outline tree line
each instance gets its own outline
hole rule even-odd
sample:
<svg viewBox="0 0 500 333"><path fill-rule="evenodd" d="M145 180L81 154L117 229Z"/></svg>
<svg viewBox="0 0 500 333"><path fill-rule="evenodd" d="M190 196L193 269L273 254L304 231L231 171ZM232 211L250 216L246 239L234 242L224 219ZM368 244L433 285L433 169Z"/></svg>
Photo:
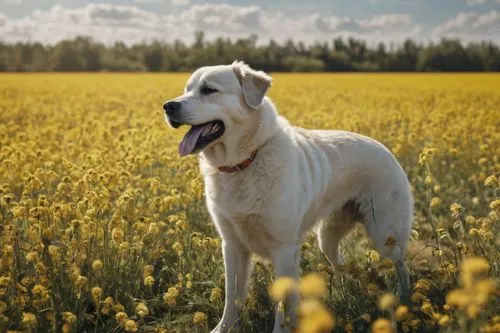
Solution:
<svg viewBox="0 0 500 333"><path fill-rule="evenodd" d="M259 69L276 72L285 71L301 72L322 71L430 71L437 72L460 71L500 71L500 50L498 45L488 41L473 42L465 45L458 39L443 39L438 42L423 45L409 39L400 45L380 43L369 47L366 41L353 38L335 38L330 42L319 42L309 45L291 40L281 43L271 40L265 44L257 43L257 36L253 35L235 40L221 37L211 41L207 40L202 32L196 32L193 44L187 44L178 40L172 43L156 41L128 46L121 41L107 46L88 37L78 37L74 39L61 41L54 45L28 42L8 43L0 42L0 71L19 72L68 71L141 71L162 72L190 71L201 66L231 63L234 59L242 60Z"/></svg>

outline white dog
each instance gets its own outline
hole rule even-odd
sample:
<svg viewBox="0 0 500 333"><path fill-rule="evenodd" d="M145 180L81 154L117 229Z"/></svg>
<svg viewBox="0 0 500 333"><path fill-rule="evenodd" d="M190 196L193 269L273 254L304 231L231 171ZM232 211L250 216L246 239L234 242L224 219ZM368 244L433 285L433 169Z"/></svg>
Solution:
<svg viewBox="0 0 500 333"><path fill-rule="evenodd" d="M271 84L271 78L263 72L254 70L240 61L229 65L205 67L196 70L189 79L183 95L164 104L168 123L175 128L184 124L192 126L179 144L179 155L199 153L201 171L204 177L207 207L221 237L226 274L225 307L221 321L212 332L227 332L237 324L242 300L246 297L248 280L251 270L251 253L272 261L277 277L287 276L299 279L299 250L307 232L315 227L320 247L334 267L343 261L339 251L339 242L358 222L363 225L378 251L395 262L399 278L399 289L403 296L409 296L409 274L404 264L403 257L410 233L412 217L412 198L407 177L391 152L380 143L368 137L344 131L308 130L293 126L280 115L266 93ZM273 332L291 332L297 323L295 312L299 297L293 293L286 301L285 318L277 311ZM392 244L386 243L388 239L393 240Z"/></svg>

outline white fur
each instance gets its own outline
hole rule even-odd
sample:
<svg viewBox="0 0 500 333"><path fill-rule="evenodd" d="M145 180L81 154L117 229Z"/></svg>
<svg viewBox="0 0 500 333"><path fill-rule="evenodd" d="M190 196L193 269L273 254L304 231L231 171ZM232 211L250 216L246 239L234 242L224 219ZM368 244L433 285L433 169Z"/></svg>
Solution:
<svg viewBox="0 0 500 333"><path fill-rule="evenodd" d="M390 151L373 139L352 132L336 131L308 130L293 126L285 119L277 114L276 108L268 97L264 97L260 106L256 110L244 101L241 80L243 76L255 76L260 83L271 81L264 73L254 71L241 62L226 66L204 67L196 71L189 80L185 94L176 100L184 102L188 124L198 124L217 119L223 120L226 127L225 135L200 153L200 167L204 177L207 206L211 216L223 240L223 251L226 273L226 303L221 322L212 332L226 332L237 323L241 301L245 298L248 278L251 271L250 255L254 253L272 262L277 276L290 276L298 280L300 246L307 233L315 228L321 248L333 266L343 261L338 250L338 243L357 221L363 224L375 247L381 254L394 260L400 277L400 290L407 296L409 289L408 273L402 261L411 228L412 214L412 200L409 183L404 172ZM273 332L290 332L296 324L295 310L298 300L298 295L291 295L287 301L286 316L291 318L291 325L286 325L278 312ZM251 166L237 173L219 173L217 167L237 164L246 159L257 148L259 153ZM211 96L200 96L196 90L207 82L221 91ZM397 245L393 247L383 245L390 236L397 238ZM351 214L357 204L359 214ZM356 219L361 213L363 220Z"/></svg>

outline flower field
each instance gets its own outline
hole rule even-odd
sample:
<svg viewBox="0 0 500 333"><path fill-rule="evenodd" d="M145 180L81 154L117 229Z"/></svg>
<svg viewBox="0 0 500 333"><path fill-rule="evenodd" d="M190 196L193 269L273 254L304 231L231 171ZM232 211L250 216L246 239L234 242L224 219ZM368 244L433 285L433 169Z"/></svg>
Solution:
<svg viewBox="0 0 500 333"><path fill-rule="evenodd" d="M0 77L0 332L209 332L221 318L224 301L224 272L219 239L204 206L203 182L199 174L196 156L180 158L176 148L185 130L172 131L164 122L162 102L180 94L189 74L9 74ZM479 74L275 74L270 94L280 113L296 124L308 128L352 130L376 138L392 150L409 176L415 199L415 215L411 242L406 259L411 272L413 293L410 304L400 305L395 297L396 279L395 267L373 250L360 228L354 231L342 244L347 264L333 272L312 235L303 246L301 265L304 278L298 287L305 297L299 311L303 321L300 332L500 332L500 89L500 75ZM271 332L274 303L295 283L281 280L273 286L272 266L257 259L239 332Z"/></svg>

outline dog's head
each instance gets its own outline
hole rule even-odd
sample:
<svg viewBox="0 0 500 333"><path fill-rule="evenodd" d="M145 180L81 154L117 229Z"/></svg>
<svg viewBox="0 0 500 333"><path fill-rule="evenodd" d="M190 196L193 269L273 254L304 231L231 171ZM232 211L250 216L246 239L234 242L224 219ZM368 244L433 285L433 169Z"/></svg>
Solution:
<svg viewBox="0 0 500 333"><path fill-rule="evenodd" d="M255 118L251 115L256 113L263 103L265 95L271 84L271 78L263 72L254 70L242 62L235 62L231 65L209 66L200 68L193 73L187 83L183 95L168 101L163 105L168 124L174 128L184 125L191 126L179 145L179 154L183 156L194 153L200 152L212 145L227 140L237 140L248 128L250 121Z"/></svg>

